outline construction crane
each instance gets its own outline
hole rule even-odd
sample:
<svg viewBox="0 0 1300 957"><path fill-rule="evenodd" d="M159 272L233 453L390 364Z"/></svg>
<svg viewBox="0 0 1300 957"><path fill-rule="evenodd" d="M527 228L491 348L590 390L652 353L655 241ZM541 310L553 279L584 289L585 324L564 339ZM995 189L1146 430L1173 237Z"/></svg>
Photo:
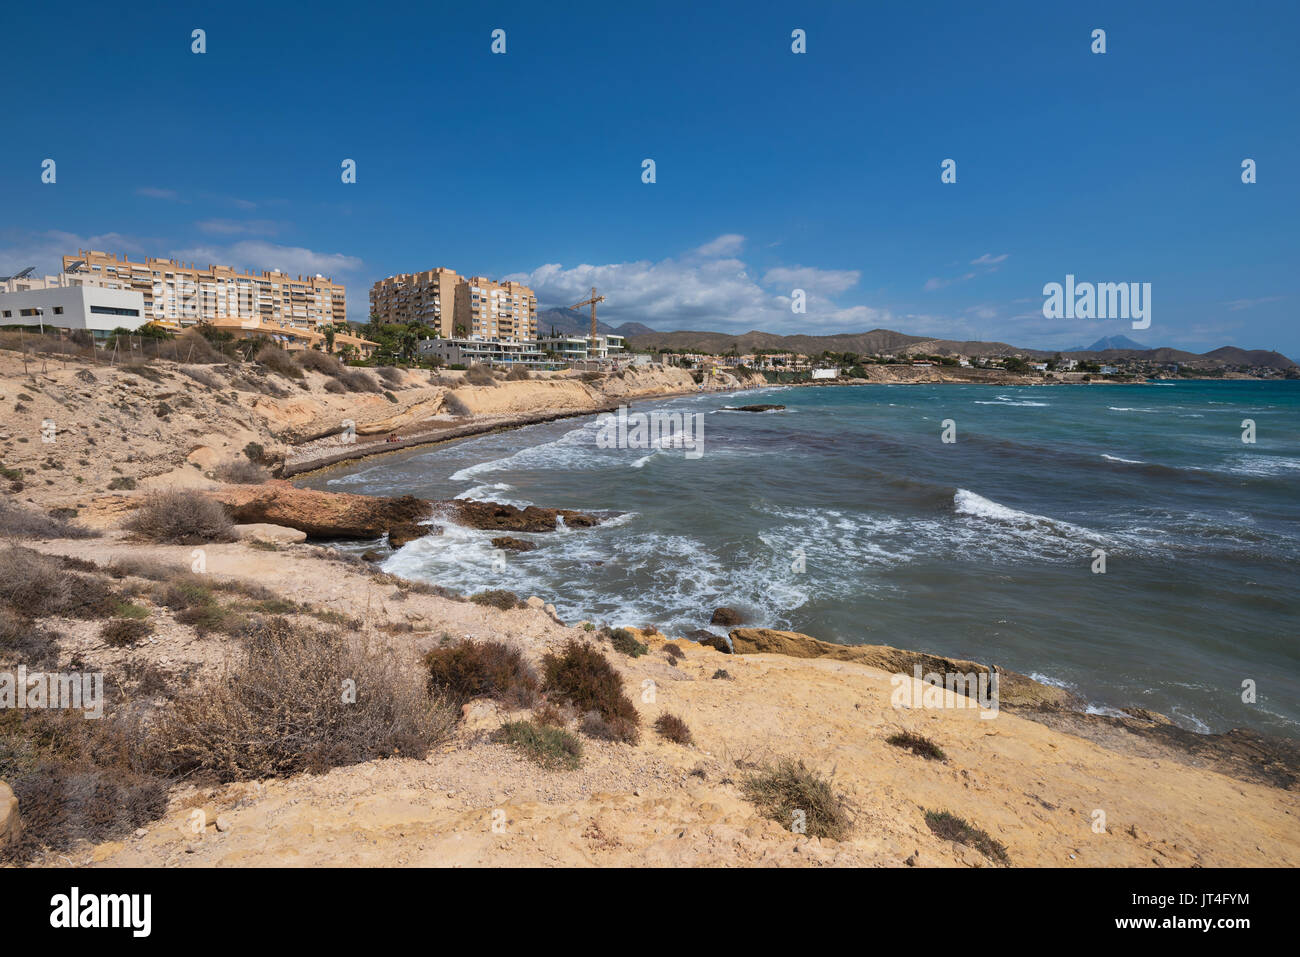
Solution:
<svg viewBox="0 0 1300 957"><path fill-rule="evenodd" d="M588 299L568 307L575 310L586 305L591 305L591 349L596 349L598 336L596 303L606 300L604 296L598 296L596 287L592 287L591 292L591 297Z"/></svg>

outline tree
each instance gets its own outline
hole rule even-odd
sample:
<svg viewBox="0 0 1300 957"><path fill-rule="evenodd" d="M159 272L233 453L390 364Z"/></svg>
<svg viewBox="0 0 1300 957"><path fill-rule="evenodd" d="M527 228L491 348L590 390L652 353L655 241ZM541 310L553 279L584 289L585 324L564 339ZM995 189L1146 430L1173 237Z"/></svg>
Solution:
<svg viewBox="0 0 1300 957"><path fill-rule="evenodd" d="M326 352L332 354L335 340L335 329L331 326L326 326L323 332L326 349Z"/></svg>

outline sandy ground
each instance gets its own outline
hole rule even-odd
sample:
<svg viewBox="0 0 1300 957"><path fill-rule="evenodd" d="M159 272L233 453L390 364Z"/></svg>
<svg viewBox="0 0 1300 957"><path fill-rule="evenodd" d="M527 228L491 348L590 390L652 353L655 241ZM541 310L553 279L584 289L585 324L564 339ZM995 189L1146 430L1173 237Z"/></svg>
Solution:
<svg viewBox="0 0 1300 957"><path fill-rule="evenodd" d="M48 864L245 866L252 865L848 865L991 866L979 851L936 838L924 824L924 809L950 810L1005 842L1013 864L1028 866L1294 866L1300 863L1300 798L1296 793L1237 780L1214 771L1108 748L1007 713L983 720L970 708L899 710L892 706L889 673L848 662L763 655L732 656L680 639L686 658L675 666L661 650L665 637L647 635L652 653L634 660L611 652L642 717L643 741L637 747L586 741L584 765L577 771L544 771L486 737L503 719L494 704L472 704L457 739L424 760L388 759L309 776L204 789L176 788L168 815L130 838L50 858ZM316 546L296 544L272 553L231 543L207 547L208 573L256 581L291 599L362 619L366 627L416 658L445 634L516 641L534 660L569 637L588 637L578 624L562 626L539 608L502 612L374 582L365 570L327 560ZM843 842L806 838L760 816L742 795L739 783L752 763L790 755L830 774L857 814L853 837ZM100 540L35 543L37 548L104 562L123 553L189 566L189 548L131 545L111 536ZM226 649L221 643L175 636L150 649L173 667L188 660L216 670ZM899 729L925 734L946 750L946 762L927 761L884 742ZM648 726L664 710L684 718L696 737L688 748L661 740ZM190 815L200 805L222 816L229 829L191 833ZM81 638L75 650L99 664L94 638ZM381 629L391 623L409 623L414 631L391 635ZM721 667L735 680L712 679ZM1105 831L1093 830L1100 811Z"/></svg>

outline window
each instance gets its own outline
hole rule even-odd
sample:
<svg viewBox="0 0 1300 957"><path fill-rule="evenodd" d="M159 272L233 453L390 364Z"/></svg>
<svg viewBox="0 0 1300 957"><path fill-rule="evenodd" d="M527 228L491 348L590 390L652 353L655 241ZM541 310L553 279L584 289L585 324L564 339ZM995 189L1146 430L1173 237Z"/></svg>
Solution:
<svg viewBox="0 0 1300 957"><path fill-rule="evenodd" d="M90 312L95 314L138 317L140 312L134 309L130 309L95 305L90 305Z"/></svg>
<svg viewBox="0 0 1300 957"><path fill-rule="evenodd" d="M65 312L62 306L56 306L53 311L55 315L61 315Z"/></svg>

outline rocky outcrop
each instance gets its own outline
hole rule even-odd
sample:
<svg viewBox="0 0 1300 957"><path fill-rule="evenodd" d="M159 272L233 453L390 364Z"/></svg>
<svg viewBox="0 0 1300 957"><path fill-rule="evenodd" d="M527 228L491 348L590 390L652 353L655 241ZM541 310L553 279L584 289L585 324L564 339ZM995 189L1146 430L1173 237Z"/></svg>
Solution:
<svg viewBox="0 0 1300 957"><path fill-rule="evenodd" d="M759 413L762 412L784 410L786 406L778 404L753 404L755 405L733 406L726 406L725 408L730 411L749 412Z"/></svg>
<svg viewBox="0 0 1300 957"><path fill-rule="evenodd" d="M545 508L531 505L524 508L492 502L483 502L457 499L438 504L439 512L455 523L476 529L527 532L553 532L561 519L567 528L585 528L597 526L601 520L594 516L573 510Z"/></svg>
<svg viewBox="0 0 1300 957"><path fill-rule="evenodd" d="M715 609L711 618L710 624L721 625L727 627L743 624L745 619L742 613L738 610L734 608L726 606L720 606Z"/></svg>
<svg viewBox="0 0 1300 957"><path fill-rule="evenodd" d="M526 540L520 539L510 536L502 536L491 539L491 544L496 548L513 551L530 551L538 547L533 543Z"/></svg>
<svg viewBox="0 0 1300 957"><path fill-rule="evenodd" d="M225 487L211 494L226 507L235 522L243 524L265 523L297 529L314 538L377 538L393 528L428 518L433 510L430 502L410 496L390 498L299 489L284 481L272 481L262 485Z"/></svg>
<svg viewBox="0 0 1300 957"><path fill-rule="evenodd" d="M18 805L18 801L10 787L4 782L0 780L0 852L17 842L21 830Z"/></svg>
<svg viewBox="0 0 1300 957"><path fill-rule="evenodd" d="M600 517L573 510L528 506L524 508L497 503L462 500L434 502L409 496L380 497L297 488L285 481L275 480L260 485L228 486L213 490L210 494L225 506L232 519L241 526L280 526L316 538L377 538L387 534L391 548L398 548L414 539L442 532L442 527L428 522L436 513L455 523L472 528L516 532L553 532L561 523L567 528L588 528L600 524ZM532 547L531 543L504 537L515 545L497 545L522 551ZM258 538L258 533L249 530L248 535Z"/></svg>
<svg viewBox="0 0 1300 957"><path fill-rule="evenodd" d="M975 662L879 645L840 645L827 642L800 633L758 628L740 628L729 632L734 654L775 654L798 658L825 658L862 664L892 673L912 675L919 665L923 674L978 674L991 672L989 667ZM1044 708L1075 707L1081 704L1076 697L1066 690L1044 684L1022 674L998 668L1000 706Z"/></svg>

